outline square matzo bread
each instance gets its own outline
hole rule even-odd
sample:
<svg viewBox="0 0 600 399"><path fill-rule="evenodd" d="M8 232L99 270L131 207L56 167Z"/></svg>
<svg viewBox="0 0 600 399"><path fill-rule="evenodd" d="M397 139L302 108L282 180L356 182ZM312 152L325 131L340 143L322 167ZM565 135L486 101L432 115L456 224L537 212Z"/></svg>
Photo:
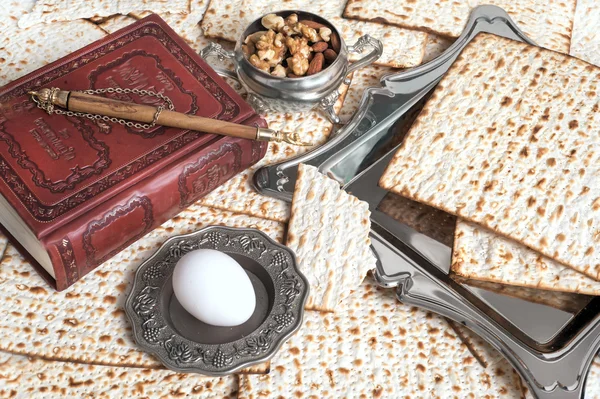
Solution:
<svg viewBox="0 0 600 399"><path fill-rule="evenodd" d="M368 34L385 43L382 56L375 62L380 65L400 68L418 66L422 61L427 37L427 33L367 22L347 20L341 17L345 2L341 0L316 0L308 2L304 0L290 0L282 3L281 0L240 0L226 1L212 0L201 25L207 37L219 38L235 42L239 39L245 28L257 18L264 14L281 10L300 10L315 13L329 20L340 32L347 45L352 45L361 35ZM357 59L360 55L350 54L351 61Z"/></svg>
<svg viewBox="0 0 600 399"><path fill-rule="evenodd" d="M282 242L285 224L194 205L139 240L109 260L65 291L56 292L49 287L26 260L9 244L0 267L0 313L0 350L48 359L116 366L141 367L162 367L160 361L150 354L140 351L134 341L124 309L125 301L138 266L156 251L165 240L174 235L190 233L208 225L223 225L233 227L252 227L261 230L277 241ZM247 372L257 372L269 370L264 362L262 368L253 368Z"/></svg>
<svg viewBox="0 0 600 399"><path fill-rule="evenodd" d="M418 29L439 35L454 38L458 37L462 32L473 8L480 5L493 5L503 8L517 24L522 31L540 45L547 48L565 53L569 52L570 39L574 16L576 0L413 0L409 0L403 5L394 0L349 0L344 11L344 17L362 20L373 20L411 29Z"/></svg>
<svg viewBox="0 0 600 399"><path fill-rule="evenodd" d="M291 216L288 229L286 245L295 252L299 268L309 281L310 293L304 308L323 311L334 311L339 302L348 296L350 292L360 285L368 271L375 268L376 260L370 248L370 214L367 203L361 201L341 189L339 183L323 175L313 166L300 163L292 203Z"/></svg>
<svg viewBox="0 0 600 399"><path fill-rule="evenodd" d="M276 398L395 398L521 398L520 378L507 362L499 362L496 368L484 369L471 354L468 349L451 329L443 318L416 308L403 305L395 299L394 290L375 289L373 280L369 278L333 313L305 312L303 325L298 333L291 338L272 359L272 371L266 376L241 376L238 399Z"/></svg>
<svg viewBox="0 0 600 399"><path fill-rule="evenodd" d="M554 291L569 292L591 295L600 295L600 282L550 259L518 243L493 233L472 223L460 219L457 221L451 270L456 274L466 278L494 282L503 284L528 287Z"/></svg>
<svg viewBox="0 0 600 399"><path fill-rule="evenodd" d="M200 397L226 399L234 399L237 395L238 384L236 376L218 377L208 377L191 373L184 374L166 370L101 366L76 363L44 360L0 352L0 397L15 399L61 399L65 398L90 399L159 398L163 399L174 398Z"/></svg>
<svg viewBox="0 0 600 399"><path fill-rule="evenodd" d="M479 34L464 50L437 87L382 177L379 185L398 194L441 209L520 242L541 253L595 279L600 278L600 134L600 107L597 91L600 69L573 57L488 34Z"/></svg>

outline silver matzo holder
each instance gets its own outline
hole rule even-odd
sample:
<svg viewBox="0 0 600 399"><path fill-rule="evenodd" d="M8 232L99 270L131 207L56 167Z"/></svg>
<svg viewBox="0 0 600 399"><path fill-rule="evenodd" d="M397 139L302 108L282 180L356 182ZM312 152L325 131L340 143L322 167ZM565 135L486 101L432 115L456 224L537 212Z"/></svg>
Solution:
<svg viewBox="0 0 600 399"><path fill-rule="evenodd" d="M585 379L593 358L600 347L600 298L588 297L577 309L561 310L458 283L449 277L451 248L398 222L376 209L387 192L376 185L397 147L389 151L391 138L404 125L409 125L428 96L462 50L478 32L487 32L535 45L516 25L502 8L485 5L474 9L463 33L449 49L436 59L424 65L382 78L382 87L366 89L357 114L324 145L297 158L259 169L254 176L255 187L264 194L291 201L298 163L304 163L319 167L320 172L339 181L345 189L370 204L372 248L379 260L374 275L382 287L395 287L398 299L404 303L428 309L467 326L500 351L520 374L538 399L568 399L583 398Z"/></svg>

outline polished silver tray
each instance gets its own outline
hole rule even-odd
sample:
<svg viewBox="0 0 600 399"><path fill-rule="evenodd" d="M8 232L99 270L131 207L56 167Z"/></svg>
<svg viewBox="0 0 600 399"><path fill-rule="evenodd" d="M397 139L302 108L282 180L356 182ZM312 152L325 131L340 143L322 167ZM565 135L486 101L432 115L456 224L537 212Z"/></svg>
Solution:
<svg viewBox="0 0 600 399"><path fill-rule="evenodd" d="M585 379L593 358L600 346L600 298L574 295L569 306L550 306L500 293L492 289L460 283L449 276L451 249L446 243L421 233L381 212L377 207L388 193L376 185L397 147L397 132L405 132L436 85L463 49L478 32L487 32L535 45L501 8L485 5L474 9L465 30L452 46L436 59L421 66L381 78L382 87L366 89L359 110L352 120L322 146L297 158L259 169L254 176L255 187L262 193L286 200L291 200L298 163L316 165L322 173L339 181L344 189L370 204L372 225L371 236L373 249L379 260L374 274L379 284L385 287L394 287L400 301L436 312L469 327L502 353L521 375L536 398L583 398Z"/></svg>
<svg viewBox="0 0 600 399"><path fill-rule="evenodd" d="M229 375L241 369L270 359L287 339L301 326L305 302L308 295L309 285L305 277L298 270L293 252L258 230L210 226L193 233L170 238L147 260L138 267L125 307L126 313L131 323L135 341L144 350L157 356L167 368L180 372L194 372L215 376ZM177 300L173 292L172 274L177 261L189 251L205 248L219 250L231 256L244 268L252 283L256 296L256 308L250 319L240 326L230 327L219 327L205 324L187 312Z"/></svg>

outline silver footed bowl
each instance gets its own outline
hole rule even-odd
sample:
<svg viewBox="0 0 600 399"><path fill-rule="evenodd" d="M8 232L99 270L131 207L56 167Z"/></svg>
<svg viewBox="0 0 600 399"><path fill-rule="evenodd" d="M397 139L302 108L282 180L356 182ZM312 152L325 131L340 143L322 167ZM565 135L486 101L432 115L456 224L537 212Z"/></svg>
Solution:
<svg viewBox="0 0 600 399"><path fill-rule="evenodd" d="M157 356L166 367L177 372L194 372L214 376L228 375L241 369L270 359L280 347L302 324L303 310L309 289L308 281L298 270L293 252L258 230L210 226L193 233L170 238L147 260L139 266L135 276L133 286L127 298L125 309L132 326L135 341L144 350ZM241 325L233 327L218 327L201 322L186 311L177 300L173 292L172 274L177 261L188 252L197 249L215 249L230 255L244 268L252 283L256 294L256 308L250 319Z"/></svg>
<svg viewBox="0 0 600 399"><path fill-rule="evenodd" d="M332 122L339 123L339 118L334 110L334 106L339 96L338 89L342 83L350 83L345 78L349 74L376 61L382 55L383 47L381 42L368 35L361 36L354 45L347 46L337 28L330 22L321 16L304 11L292 10L284 10L270 13L285 18L291 14L297 14L299 20L308 20L317 22L331 29L340 39L340 50L334 62L320 72L313 75L296 78L279 77L271 75L260 70L250 63L242 51L242 46L247 36L251 34L265 29L261 22L263 15L247 26L241 36L237 41L233 51L226 50L220 45L216 43L211 43L200 52L201 57L206 59L213 56L223 59L227 58L233 60L235 67L235 74L229 74L224 71L217 70L217 72L238 80L247 93L246 99L258 113L272 112L306 112L314 108L320 108ZM349 58L349 53L362 53L367 48L369 52L351 64Z"/></svg>

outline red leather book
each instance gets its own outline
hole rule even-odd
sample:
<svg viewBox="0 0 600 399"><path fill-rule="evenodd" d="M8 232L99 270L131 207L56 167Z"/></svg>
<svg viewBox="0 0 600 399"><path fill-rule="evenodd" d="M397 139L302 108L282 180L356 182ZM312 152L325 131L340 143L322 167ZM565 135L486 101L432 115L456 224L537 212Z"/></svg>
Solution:
<svg viewBox="0 0 600 399"><path fill-rule="evenodd" d="M0 222L4 230L33 260L41 274L58 290L65 289L93 269L239 172L260 160L266 152L266 143L157 126L147 131L82 117L48 114L36 107L26 92L45 87L57 87L67 90L114 88L146 89L163 93L173 101L176 111L256 126L266 127L266 123L158 16L153 15L140 21L22 78L0 89ZM135 95L114 93L107 95L120 100L154 104L155 98Z"/></svg>

